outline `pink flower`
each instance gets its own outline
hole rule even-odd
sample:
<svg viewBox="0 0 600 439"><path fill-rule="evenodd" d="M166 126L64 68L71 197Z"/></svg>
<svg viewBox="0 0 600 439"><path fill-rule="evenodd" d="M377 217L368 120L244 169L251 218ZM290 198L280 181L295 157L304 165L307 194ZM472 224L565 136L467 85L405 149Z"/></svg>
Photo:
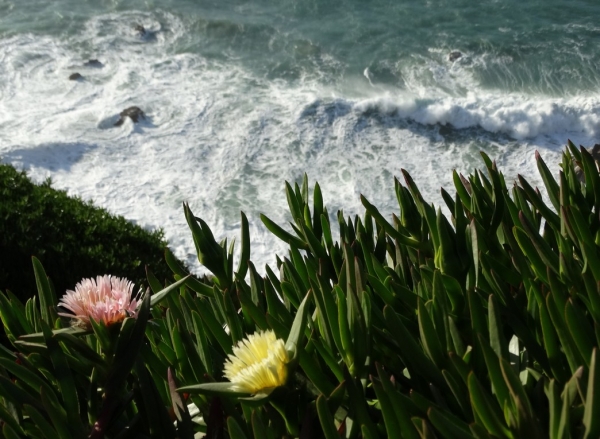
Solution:
<svg viewBox="0 0 600 439"><path fill-rule="evenodd" d="M84 279L75 286L75 291L67 290L66 294L59 300L59 305L69 310L73 314L59 313L59 315L76 319L73 326L80 326L91 329L90 318L97 322L103 321L106 326L123 321L127 317L136 317L138 305L141 299L140 292L132 298L133 283L124 278L119 278L105 275L92 279Z"/></svg>

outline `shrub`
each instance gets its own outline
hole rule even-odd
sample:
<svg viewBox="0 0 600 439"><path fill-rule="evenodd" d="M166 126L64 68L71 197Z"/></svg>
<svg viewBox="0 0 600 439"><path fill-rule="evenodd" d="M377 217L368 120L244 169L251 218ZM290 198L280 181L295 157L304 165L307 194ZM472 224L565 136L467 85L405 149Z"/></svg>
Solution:
<svg viewBox="0 0 600 439"><path fill-rule="evenodd" d="M423 199L409 174L403 171L406 186L394 181L400 212L389 221L363 196L364 217L346 218L338 211L339 239L334 241L318 183L309 204L308 182L285 189L292 216L292 234L263 216L266 228L289 244L289 254L277 261L277 274L267 267L265 276L260 276L250 261L249 227L243 214L239 265L233 266L234 247L216 241L206 223L183 206L200 261L215 275L212 286L188 276L173 258L167 259L179 282L164 289L151 272L147 278L155 294L145 299L136 319L127 318L114 331L97 324L91 329L65 328L65 322L56 319L55 303L41 266L35 262L40 306L32 299L24 307L16 299L0 294L0 314L17 354L0 349L0 407L6 438L24 434L49 437L133 437L140 436L193 438L196 431L217 438L469 438L600 438L600 360L598 356L600 317L600 173L590 153L569 143L557 183L538 154L537 163L552 206L521 176L510 193L496 165L483 153L487 176L482 171L465 178L454 172L455 194L441 193L452 215L450 220ZM574 162L584 171L584 183L577 179Z"/></svg>
<svg viewBox="0 0 600 439"><path fill-rule="evenodd" d="M39 186L31 182L24 172L18 172L11 165L0 164L0 289L13 291L24 301L35 293L36 287L30 257L35 256L41 260L54 283L55 289L60 297L67 289L73 289L82 278L107 273L127 277L139 285L145 283L145 265L149 266L162 279L170 277L170 271L164 261L165 242L162 231L148 231L106 211L80 199L67 196L66 192L53 189L49 180Z"/></svg>

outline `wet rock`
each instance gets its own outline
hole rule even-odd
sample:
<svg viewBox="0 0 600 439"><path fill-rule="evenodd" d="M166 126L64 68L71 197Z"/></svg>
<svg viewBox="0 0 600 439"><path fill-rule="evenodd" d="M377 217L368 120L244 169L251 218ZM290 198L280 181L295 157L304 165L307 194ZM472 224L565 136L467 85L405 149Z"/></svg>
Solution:
<svg viewBox="0 0 600 439"><path fill-rule="evenodd" d="M457 60L463 56L463 54L459 51L453 51L449 54L448 58L450 62L453 62Z"/></svg>
<svg viewBox="0 0 600 439"><path fill-rule="evenodd" d="M120 119L113 126L121 126L124 122L128 116L135 124L141 119L145 119L145 115L143 111L137 106L132 106L127 108L120 113Z"/></svg>
<svg viewBox="0 0 600 439"><path fill-rule="evenodd" d="M103 67L103 65L99 60L95 59L91 59L84 63L84 66L91 67Z"/></svg>
<svg viewBox="0 0 600 439"><path fill-rule="evenodd" d="M448 124L444 125L441 125L439 128L438 133L442 136L446 136L450 135L455 132L452 126L453 125Z"/></svg>
<svg viewBox="0 0 600 439"><path fill-rule="evenodd" d="M134 29L138 35L143 37L144 36L146 35L146 30L143 25L137 24L134 27Z"/></svg>
<svg viewBox="0 0 600 439"><path fill-rule="evenodd" d="M83 77L80 73L76 72L70 75L68 79L71 80L78 80L83 78Z"/></svg>
<svg viewBox="0 0 600 439"><path fill-rule="evenodd" d="M591 155L595 162L597 167L600 166L600 144L596 144L590 148L585 148ZM584 171L579 164L575 160L575 172L576 176L580 182L585 183L585 175ZM580 147L584 148L583 146Z"/></svg>

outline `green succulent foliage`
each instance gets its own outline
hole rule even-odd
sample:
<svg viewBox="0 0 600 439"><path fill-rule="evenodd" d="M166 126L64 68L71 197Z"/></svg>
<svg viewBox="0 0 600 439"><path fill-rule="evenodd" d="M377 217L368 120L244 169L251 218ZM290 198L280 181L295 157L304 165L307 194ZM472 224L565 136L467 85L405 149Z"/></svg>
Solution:
<svg viewBox="0 0 600 439"><path fill-rule="evenodd" d="M68 320L59 318L56 312L57 301L41 263L33 257L33 265L39 294L24 305L12 294L0 293L0 317L14 351L4 347L0 347L0 401L1 437L71 438L140 437L174 437L181 422L174 423L164 405L169 403L170 397L161 398L157 386L141 356L147 345L146 336L152 308L185 284L187 278L175 283L151 296L147 293L139 308L136 318L127 317L121 323L108 326L93 321L91 330L69 326ZM166 373L159 384L167 380Z"/></svg>
<svg viewBox="0 0 600 439"><path fill-rule="evenodd" d="M177 282L164 294L165 286L149 271L148 282L160 303L147 303L148 317L126 320L115 334L100 327L90 334L60 327L51 305L57 301L39 276L40 295L23 306L10 294L0 296L0 312L8 335L19 353L0 352L0 417L10 416L2 429L5 437L35 436L68 437L78 428L88 432L104 412L112 419L105 431L106 438L140 434L148 437L271 438L591 438L600 437L600 370L598 352L600 336L600 173L590 153L569 143L557 181L539 155L535 157L550 203L521 176L510 190L494 162L482 153L485 169L467 177L454 172L455 195L441 190L451 218L425 201L407 171L393 183L400 211L387 219L363 196L364 216L329 215L318 184L310 191L306 176L301 184L285 184L292 221L284 227L261 215L266 228L289 245L289 251L261 275L251 262L248 220L242 212L241 249L226 241L217 242L208 225L184 206L200 262L214 274L212 280L191 278L168 251L165 258ZM287 383L268 394L239 393L223 377L223 365L234 345L257 330L271 330L284 341L290 358ZM36 375L30 385L14 371L24 369ZM136 359L117 356L126 348ZM102 411L109 396L117 402ZM117 362L128 372L114 373ZM54 376L54 370L71 372Z"/></svg>
<svg viewBox="0 0 600 439"><path fill-rule="evenodd" d="M212 361L202 360L204 376L185 383L201 404L210 429L211 398L218 394L222 411L218 423L221 434L239 437L274 437L375 438L379 437L518 438L597 437L600 406L593 406L598 384L597 360L600 314L600 238L598 168L586 150L568 146L557 182L539 155L535 155L550 203L521 176L510 191L494 162L482 153L485 169L467 177L454 172L455 196L441 192L452 217L448 218L424 199L408 172L402 171L405 184L394 181L400 212L388 220L364 197L360 197L367 212L361 217L348 218L341 212L331 217L327 211L318 183L310 195L306 176L301 185L285 183L292 220L286 228L261 215L266 228L289 245L288 255L277 259L276 273L266 266L266 276L259 276L249 259L247 223L243 220L240 271L231 271L234 252L223 244L213 261L217 288L188 285L196 296L187 307L194 316L187 328L199 357L211 357ZM285 340L301 302L308 308L308 318L289 384L267 398L249 399L244 395L223 391L222 364L234 343L255 330L271 329ZM192 229L197 247L202 250L201 262L218 245L201 219ZM577 166L584 170L584 182L577 177ZM336 240L331 230L340 229ZM198 362L190 359L190 370Z"/></svg>

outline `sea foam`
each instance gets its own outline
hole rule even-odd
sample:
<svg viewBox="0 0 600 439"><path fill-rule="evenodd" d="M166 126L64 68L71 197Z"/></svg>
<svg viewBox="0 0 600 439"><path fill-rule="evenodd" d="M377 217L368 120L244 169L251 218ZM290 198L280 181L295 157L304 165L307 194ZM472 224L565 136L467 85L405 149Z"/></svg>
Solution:
<svg viewBox="0 0 600 439"><path fill-rule="evenodd" d="M400 88L380 87L375 76L347 78L339 85L313 74L292 82L260 75L232 57L210 57L184 49L200 41L190 41L188 24L168 12L149 13L112 13L91 18L78 33L68 39L21 34L0 40L0 159L26 170L38 181L51 176L55 185L148 228L162 227L173 250L197 272L203 272L195 259L193 242L183 215L182 202L189 202L194 214L205 219L218 239L238 237L241 210L249 217L252 240L252 259L262 273L264 264L274 264L274 253L284 254L285 245L266 231L259 218L261 212L290 230L283 181L300 182L306 171L312 184L318 180L333 221L339 208L347 215L362 214L359 196L363 194L387 216L398 210L393 189L393 179L403 167L411 173L426 199L441 205L440 186L452 192L451 170L467 173L482 165L478 151L485 150L511 180L524 173L533 184L542 184L536 176L534 152L538 148L555 173L566 138L589 145L598 133L598 96L557 98L477 89L468 73L454 71L444 87L436 89L413 78ZM148 117L137 125L128 120L122 127L113 127L121 110L132 105L140 106ZM340 60L325 52L318 57L325 69L336 68ZM132 23L141 23L154 36L142 39L133 32ZM84 66L89 58L101 60L102 67ZM77 70L84 79L70 82L68 76ZM471 87L469 94L455 92L460 88Z"/></svg>

